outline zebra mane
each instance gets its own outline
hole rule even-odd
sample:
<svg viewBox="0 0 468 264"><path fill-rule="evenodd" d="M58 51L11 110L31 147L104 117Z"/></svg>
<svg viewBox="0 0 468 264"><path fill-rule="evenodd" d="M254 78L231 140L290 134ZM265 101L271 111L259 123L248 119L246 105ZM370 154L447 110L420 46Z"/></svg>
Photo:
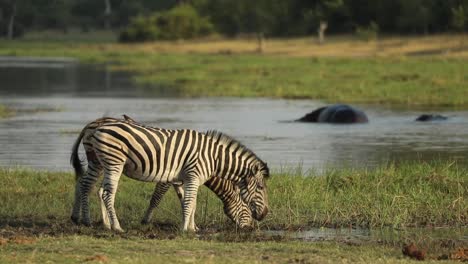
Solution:
<svg viewBox="0 0 468 264"><path fill-rule="evenodd" d="M239 148L240 149L251 155L255 157L255 159L259 161L262 165L266 166L266 163L259 158L254 152L244 145L241 142L226 134L216 130L209 130L204 134L214 139L216 143L220 143L224 145L228 145L230 144L234 146L238 146Z"/></svg>

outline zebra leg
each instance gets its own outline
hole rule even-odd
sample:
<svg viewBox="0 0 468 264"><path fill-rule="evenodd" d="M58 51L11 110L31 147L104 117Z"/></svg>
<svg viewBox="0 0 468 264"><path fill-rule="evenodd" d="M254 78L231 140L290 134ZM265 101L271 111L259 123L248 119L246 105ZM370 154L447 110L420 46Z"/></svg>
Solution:
<svg viewBox="0 0 468 264"><path fill-rule="evenodd" d="M181 204L181 208L183 208L184 200L184 190L183 185L179 184L173 184L173 186L176 192ZM194 213L193 213L190 218L190 221L189 226L193 227L194 230L197 231L199 230L197 226L195 224L194 217Z"/></svg>
<svg viewBox="0 0 468 264"><path fill-rule="evenodd" d="M89 194L99 177L100 173L102 170L100 164L95 162L89 161L88 168L86 173L79 181L79 186L80 186L78 194L75 194L75 198L79 198L81 202L82 223L87 226L90 226L91 224L89 209ZM72 215L73 220L74 215ZM79 215L79 208L78 213Z"/></svg>
<svg viewBox="0 0 468 264"><path fill-rule="evenodd" d="M77 179L75 185L75 195L72 213L71 218L72 222L76 224L79 224L79 219L81 208L81 196L80 192L81 188L81 179Z"/></svg>
<svg viewBox="0 0 468 264"><path fill-rule="evenodd" d="M191 224L190 222L195 213L197 196L199 186L199 182L198 178L194 177L190 177L184 184L184 193L185 193L183 201L183 231L195 231L195 223Z"/></svg>
<svg viewBox="0 0 468 264"><path fill-rule="evenodd" d="M190 214L189 230L198 231L198 227L196 226L195 222L194 218L195 220L196 203L193 204L193 209L191 215Z"/></svg>
<svg viewBox="0 0 468 264"><path fill-rule="evenodd" d="M118 187L118 183L123 169L123 164L122 166L112 167L106 167L104 172L103 187L102 199L104 203L109 218L110 226L112 230L120 232L125 232L121 227L116 214L114 206L115 199L115 195Z"/></svg>
<svg viewBox="0 0 468 264"><path fill-rule="evenodd" d="M158 182L155 187L155 189L151 198L150 203L144 216L141 222L143 224L147 224L150 222L152 215L153 211L159 204L162 199L162 198L167 191L171 185L170 183L164 183Z"/></svg>
<svg viewBox="0 0 468 264"><path fill-rule="evenodd" d="M102 186L101 186L98 191L97 193L100 203L101 210L103 222L104 227L108 229L112 229L111 228L109 217L107 213L105 204L103 198L102 199L104 190Z"/></svg>

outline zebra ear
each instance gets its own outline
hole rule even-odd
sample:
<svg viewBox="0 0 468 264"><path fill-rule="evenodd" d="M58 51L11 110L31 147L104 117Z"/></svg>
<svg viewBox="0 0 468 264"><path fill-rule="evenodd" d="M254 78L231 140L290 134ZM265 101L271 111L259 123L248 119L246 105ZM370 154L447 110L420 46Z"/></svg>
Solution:
<svg viewBox="0 0 468 264"><path fill-rule="evenodd" d="M136 121L130 117L125 114L123 114L124 119L127 121L136 123Z"/></svg>

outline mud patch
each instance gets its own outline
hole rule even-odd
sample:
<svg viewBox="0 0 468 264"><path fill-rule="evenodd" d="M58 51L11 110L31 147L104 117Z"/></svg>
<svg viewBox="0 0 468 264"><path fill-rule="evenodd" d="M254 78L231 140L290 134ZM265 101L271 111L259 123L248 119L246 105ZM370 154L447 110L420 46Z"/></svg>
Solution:
<svg viewBox="0 0 468 264"><path fill-rule="evenodd" d="M0 238L0 246L6 245L8 244L12 244L25 245L32 244L36 243L37 239L33 237L19 236L12 236L14 237L6 238Z"/></svg>
<svg viewBox="0 0 468 264"><path fill-rule="evenodd" d="M465 262L468 262L468 248L459 248L459 249L451 254L450 257L451 260L457 260Z"/></svg>
<svg viewBox="0 0 468 264"><path fill-rule="evenodd" d="M402 250L403 255L407 256L410 258L418 260L425 260L426 256L426 251L418 248L416 246L414 243L410 243L412 244L406 245L404 246Z"/></svg>
<svg viewBox="0 0 468 264"><path fill-rule="evenodd" d="M104 255L98 255L100 254L92 256L91 257L87 257L84 261L86 262L90 262L93 261L91 262L107 263L109 261L108 257Z"/></svg>
<svg viewBox="0 0 468 264"><path fill-rule="evenodd" d="M390 75L386 75L380 78L384 81L394 81L403 82L412 81L416 80L420 78L420 75L418 74L394 74Z"/></svg>

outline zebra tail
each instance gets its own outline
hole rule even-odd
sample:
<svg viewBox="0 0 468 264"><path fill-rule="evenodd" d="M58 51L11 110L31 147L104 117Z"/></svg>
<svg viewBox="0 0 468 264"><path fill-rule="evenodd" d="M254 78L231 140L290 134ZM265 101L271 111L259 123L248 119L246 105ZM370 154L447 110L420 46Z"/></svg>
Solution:
<svg viewBox="0 0 468 264"><path fill-rule="evenodd" d="M86 126L81 132L80 134L74 143L72 149L71 157L70 158L70 162L73 167L75 171L75 179L78 180L84 175L83 160L80 159L78 155L78 151L80 143L84 136L87 128Z"/></svg>

